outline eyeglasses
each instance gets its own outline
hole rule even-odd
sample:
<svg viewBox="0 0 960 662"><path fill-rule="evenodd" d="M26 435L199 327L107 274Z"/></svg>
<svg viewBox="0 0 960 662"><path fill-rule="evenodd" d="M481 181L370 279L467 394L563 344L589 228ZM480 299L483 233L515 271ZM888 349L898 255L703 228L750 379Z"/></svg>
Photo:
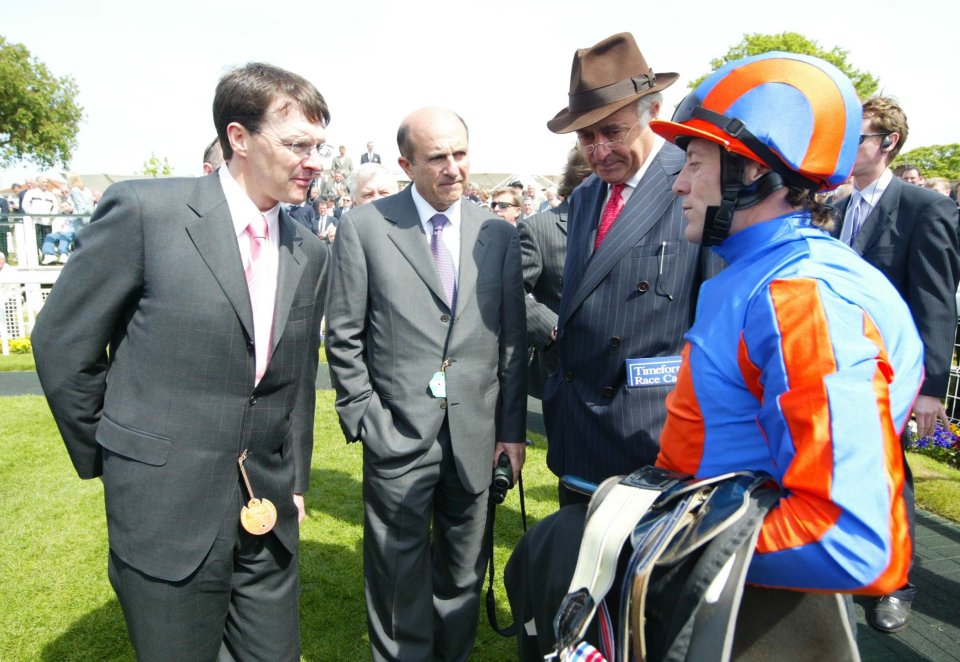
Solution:
<svg viewBox="0 0 960 662"><path fill-rule="evenodd" d="M635 127L639 126L639 119L635 124L628 129L619 129L599 132L611 138L611 139L603 142L591 143L585 143L583 138L578 136L577 145L580 150L588 155L592 154L598 147L605 146L609 149L613 149L616 145L625 143L626 139Z"/></svg>
<svg viewBox="0 0 960 662"><path fill-rule="evenodd" d="M517 205L509 202L500 201L491 202L491 209L499 209L503 210L507 209L511 207L517 207Z"/></svg>
<svg viewBox="0 0 960 662"><path fill-rule="evenodd" d="M873 137L885 137L891 134L884 132L874 133L861 134L859 137L859 144L862 144L866 138Z"/></svg>
<svg viewBox="0 0 960 662"><path fill-rule="evenodd" d="M333 149L328 143L319 143L315 144L305 141L294 141L277 137L263 131L259 131L273 140L294 154L302 161L310 157L315 152L320 158L326 158L333 155Z"/></svg>

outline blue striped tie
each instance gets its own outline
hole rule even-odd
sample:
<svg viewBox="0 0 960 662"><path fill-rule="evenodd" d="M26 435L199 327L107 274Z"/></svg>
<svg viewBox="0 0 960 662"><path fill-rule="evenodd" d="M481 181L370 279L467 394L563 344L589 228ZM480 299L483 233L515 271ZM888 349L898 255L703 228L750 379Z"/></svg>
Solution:
<svg viewBox="0 0 960 662"><path fill-rule="evenodd" d="M444 214L437 214L431 218L433 229L431 244L431 249L436 265L437 271L449 305L451 313L455 312L457 295L454 263L450 252L442 240L442 234L444 227L450 222Z"/></svg>

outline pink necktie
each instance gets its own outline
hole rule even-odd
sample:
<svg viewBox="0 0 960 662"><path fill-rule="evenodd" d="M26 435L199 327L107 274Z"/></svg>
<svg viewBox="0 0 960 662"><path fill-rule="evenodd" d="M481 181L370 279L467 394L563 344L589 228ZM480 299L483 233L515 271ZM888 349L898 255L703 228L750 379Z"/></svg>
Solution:
<svg viewBox="0 0 960 662"><path fill-rule="evenodd" d="M245 231L249 238L250 255L245 266L245 274L249 292L254 321L254 330L256 369L256 384L260 381L267 368L268 363L272 321L272 310L267 314L266 308L269 304L269 294L264 291L272 285L265 268L265 261L260 258L266 245L268 232L268 224L265 216L261 214L251 220Z"/></svg>
<svg viewBox="0 0 960 662"><path fill-rule="evenodd" d="M622 192L624 188L624 183L613 185L610 197L604 207L595 241L594 252L598 249L611 228L616 218L623 208L625 203L622 197Z"/></svg>

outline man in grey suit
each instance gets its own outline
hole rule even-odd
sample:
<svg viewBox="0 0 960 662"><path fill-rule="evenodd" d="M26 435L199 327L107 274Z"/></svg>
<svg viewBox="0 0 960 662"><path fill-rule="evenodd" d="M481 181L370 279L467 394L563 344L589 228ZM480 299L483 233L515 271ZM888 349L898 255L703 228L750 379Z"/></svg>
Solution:
<svg viewBox="0 0 960 662"><path fill-rule="evenodd" d="M366 151L361 157L361 165L368 163L374 163L381 164L381 158L379 154L374 152L374 145L372 142L368 142L366 146Z"/></svg>
<svg viewBox="0 0 960 662"><path fill-rule="evenodd" d="M888 97L876 97L864 103L860 142L853 171L853 193L838 203L835 235L886 276L907 303L924 346L924 379L912 410L920 437L932 434L938 420L948 425L949 419L943 405L949 382L957 323L956 294L960 272L960 246L958 242L958 210L952 200L935 192L902 181L894 176L889 167L907 139L908 131L907 117L896 101ZM908 627L915 587L909 583L893 594L880 598L867 616L869 624L882 632L898 632ZM912 476L904 456L907 473L904 493L912 538L914 519L914 494ZM909 434L905 431L902 441L906 444Z"/></svg>
<svg viewBox="0 0 960 662"><path fill-rule="evenodd" d="M511 460L515 479L524 461L526 351L523 283L516 229L462 198L469 172L467 129L460 116L443 109L425 108L408 115L398 130L399 164L414 183L402 192L361 206L342 218L334 246L327 314L329 329L326 345L341 426L348 442L363 442L364 572L368 625L374 660L466 660L476 633L483 564L482 541L493 465L503 452Z"/></svg>
<svg viewBox="0 0 960 662"><path fill-rule="evenodd" d="M109 536L109 577L119 600L139 660L299 660L299 525L310 474L319 329L327 276L327 249L282 209L280 202L302 204L320 164L319 154L330 113L321 94L304 78L269 65L253 63L227 73L217 85L212 113L227 165L206 177L121 182L108 189L38 318L32 337L40 380L74 466L82 478L102 477Z"/></svg>
<svg viewBox="0 0 960 662"><path fill-rule="evenodd" d="M558 368L544 388L543 407L548 440L548 466L556 475L575 474L595 482L655 463L670 383L640 384L628 379L630 360L650 360L671 369L678 363L684 333L693 321L696 295L701 281L698 247L683 239L682 201L671 192L672 183L684 164L684 153L655 135L647 125L661 110L661 91L678 79L675 73L653 74L630 33L620 33L574 54L568 105L546 125L555 133L577 132L578 144L595 173L571 195L568 222L569 228L562 294L555 337ZM576 501L579 496L560 488L561 505Z"/></svg>

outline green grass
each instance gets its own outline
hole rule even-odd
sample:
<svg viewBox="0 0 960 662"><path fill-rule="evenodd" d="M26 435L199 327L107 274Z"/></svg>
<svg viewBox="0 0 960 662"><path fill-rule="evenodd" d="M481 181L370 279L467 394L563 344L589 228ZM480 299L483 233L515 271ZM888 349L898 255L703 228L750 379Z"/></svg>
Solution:
<svg viewBox="0 0 960 662"><path fill-rule="evenodd" d="M0 501L6 513L6 532L0 539L0 593L7 608L0 629L0 661L133 660L121 612L106 576L107 547L101 482L77 479L43 399L37 396L0 397ZM303 659L313 661L369 659L363 598L361 541L362 515L360 446L344 444L333 410L331 391L319 391L311 490L307 496L308 518L302 527L302 580L301 615ZM909 457L916 479L918 501L924 508L960 522L960 472L913 453ZM556 480L545 467L545 442L532 434L537 444L528 450L524 479L530 524L556 509ZM496 539L498 616L502 626L511 620L502 583L503 566L522 531L516 489L498 509ZM516 658L513 640L503 640L491 630L482 611L473 661L497 661Z"/></svg>
<svg viewBox="0 0 960 662"><path fill-rule="evenodd" d="M917 502L924 508L956 522L960 522L960 470L954 468L928 457L913 453L909 453L907 457L914 476Z"/></svg>
<svg viewBox="0 0 960 662"><path fill-rule="evenodd" d="M0 659L4 661L133 660L121 612L106 576L107 547L101 481L77 479L43 398L38 396L0 397L0 501L7 515L7 530L0 540L0 591L7 612L0 625ZM330 390L319 392L311 489L307 496L308 518L303 525L301 540L301 638L304 661L369 660L362 583L362 550L361 447L345 444L336 421ZM545 444L541 440L529 450L524 477L529 524L556 509L555 479L545 467ZM497 593L501 626L511 622L502 580L503 566L522 531L516 489L498 509L496 523ZM502 639L489 628L482 607L477 642L471 660L496 662L516 658L514 641Z"/></svg>
<svg viewBox="0 0 960 662"><path fill-rule="evenodd" d="M0 372L19 371L31 371L35 370L35 364L32 354L15 354L11 353L10 355L4 355L0 354Z"/></svg>

